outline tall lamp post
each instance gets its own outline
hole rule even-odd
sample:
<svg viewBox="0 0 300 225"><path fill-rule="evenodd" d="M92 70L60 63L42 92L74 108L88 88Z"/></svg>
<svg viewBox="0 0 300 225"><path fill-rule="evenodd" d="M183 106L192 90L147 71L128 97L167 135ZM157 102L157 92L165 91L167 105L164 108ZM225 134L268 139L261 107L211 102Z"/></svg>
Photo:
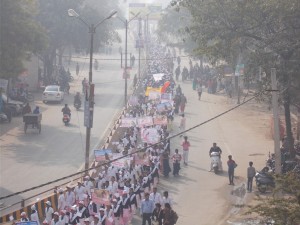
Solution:
<svg viewBox="0 0 300 225"><path fill-rule="evenodd" d="M126 19L124 20L119 17L117 17L118 19L124 23L125 27L125 67L124 71L125 85L124 104L125 109L127 109L127 80L128 76L127 71L127 41L128 43L127 39L128 29L128 24L140 14L140 12L136 14L129 20Z"/></svg>
<svg viewBox="0 0 300 225"><path fill-rule="evenodd" d="M85 94L84 115L84 124L86 127L86 139L85 160L85 170L89 170L89 162L90 142L91 130L93 123L94 98L94 84L92 84L92 76L93 54L93 47L94 35L97 27L105 21L113 17L117 12L118 11L113 11L105 18L99 22L95 25L93 24L89 25L75 10L69 8L68 13L69 17L74 17L78 19L83 23L89 28L90 38L90 52L89 73L89 95L87 91L87 89Z"/></svg>

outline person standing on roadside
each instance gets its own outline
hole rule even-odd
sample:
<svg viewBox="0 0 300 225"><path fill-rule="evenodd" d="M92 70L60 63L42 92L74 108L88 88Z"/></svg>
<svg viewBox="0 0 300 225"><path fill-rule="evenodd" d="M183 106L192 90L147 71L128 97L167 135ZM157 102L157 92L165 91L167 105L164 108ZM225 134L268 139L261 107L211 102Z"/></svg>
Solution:
<svg viewBox="0 0 300 225"><path fill-rule="evenodd" d="M183 150L183 157L184 165L188 165L188 156L190 144L189 140L188 142L188 137L186 136L184 136L184 140L181 146L182 146Z"/></svg>
<svg viewBox="0 0 300 225"><path fill-rule="evenodd" d="M256 173L256 171L254 167L253 168L253 163L251 160L249 163L249 167L247 169L247 190L248 192L252 192L252 187L253 179Z"/></svg>
<svg viewBox="0 0 300 225"><path fill-rule="evenodd" d="M198 93L198 100L202 99L201 98L202 92L202 84L203 83L199 82L196 87L196 89Z"/></svg>
<svg viewBox="0 0 300 225"><path fill-rule="evenodd" d="M180 132L181 132L185 130L186 123L186 119L184 114L181 115L180 126L179 125Z"/></svg>
<svg viewBox="0 0 300 225"><path fill-rule="evenodd" d="M228 167L228 173L229 181L229 185L234 185L234 181L233 183L234 177L234 171L237 166L236 162L232 159L232 155L230 155L229 154L227 163Z"/></svg>

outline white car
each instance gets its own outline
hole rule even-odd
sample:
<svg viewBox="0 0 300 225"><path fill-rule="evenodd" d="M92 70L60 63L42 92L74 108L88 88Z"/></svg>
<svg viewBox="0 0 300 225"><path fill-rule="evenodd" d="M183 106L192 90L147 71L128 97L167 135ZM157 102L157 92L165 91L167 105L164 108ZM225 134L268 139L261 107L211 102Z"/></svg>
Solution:
<svg viewBox="0 0 300 225"><path fill-rule="evenodd" d="M64 92L62 91L61 90L60 86L54 85L49 85L51 86L46 86L46 87L43 93L42 99L44 103L52 101L57 102L62 102L64 98Z"/></svg>

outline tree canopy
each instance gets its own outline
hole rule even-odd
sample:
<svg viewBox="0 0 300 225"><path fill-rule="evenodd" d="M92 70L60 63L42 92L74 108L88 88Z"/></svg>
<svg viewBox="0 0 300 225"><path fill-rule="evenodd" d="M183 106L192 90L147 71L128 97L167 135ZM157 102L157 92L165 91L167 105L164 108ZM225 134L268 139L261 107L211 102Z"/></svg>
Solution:
<svg viewBox="0 0 300 225"><path fill-rule="evenodd" d="M35 17L37 13L37 2L33 0L22 0L18 1L2 0L0 3L0 77L2 78L17 77L23 70L23 60L30 57L31 53L37 53L42 51L46 46L46 38L45 31L37 21L36 23Z"/></svg>

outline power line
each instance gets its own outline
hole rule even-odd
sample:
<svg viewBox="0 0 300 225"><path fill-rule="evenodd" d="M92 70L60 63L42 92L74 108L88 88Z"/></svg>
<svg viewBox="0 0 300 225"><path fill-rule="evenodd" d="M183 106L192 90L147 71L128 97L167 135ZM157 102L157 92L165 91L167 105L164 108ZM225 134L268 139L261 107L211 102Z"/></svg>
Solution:
<svg viewBox="0 0 300 225"><path fill-rule="evenodd" d="M36 186L22 191L16 192L12 194L1 197L0 196L0 200L6 199L10 197L11 197L24 193L55 183L78 175L87 173L87 172L111 163L120 159L125 158L134 154L145 150L150 147L152 147L167 140L171 139L190 131L199 127L216 119L238 108L256 98L264 93L264 91L261 91L252 97L247 100L243 101L242 103L235 106L219 114L203 122L183 131L176 134L172 136L166 138L156 143L143 148L139 148L139 149L131 153L109 161L101 164L93 168L91 168L71 174L72 175L65 176L55 180Z"/></svg>

